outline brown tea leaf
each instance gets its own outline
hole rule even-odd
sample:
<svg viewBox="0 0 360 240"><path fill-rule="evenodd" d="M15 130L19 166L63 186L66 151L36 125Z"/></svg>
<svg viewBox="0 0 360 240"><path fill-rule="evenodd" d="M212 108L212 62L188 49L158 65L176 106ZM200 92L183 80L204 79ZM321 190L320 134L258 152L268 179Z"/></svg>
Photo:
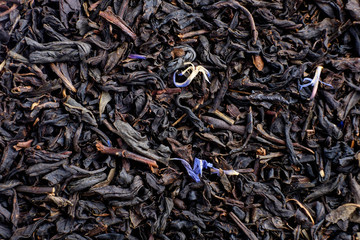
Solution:
<svg viewBox="0 0 360 240"><path fill-rule="evenodd" d="M99 113L100 119L102 114L104 111L106 106L111 100L112 99L109 93L104 91L101 94L100 98L99 107Z"/></svg>
<svg viewBox="0 0 360 240"><path fill-rule="evenodd" d="M360 208L360 204L359 204L347 203L349 204L345 204L332 211L326 216L326 220L332 223L336 223L340 220L344 221L349 220L351 220L351 218L357 208Z"/></svg>
<svg viewBox="0 0 360 240"><path fill-rule="evenodd" d="M264 63L261 57L262 56L257 55L253 55L252 57L254 66L260 71L262 71L264 67Z"/></svg>

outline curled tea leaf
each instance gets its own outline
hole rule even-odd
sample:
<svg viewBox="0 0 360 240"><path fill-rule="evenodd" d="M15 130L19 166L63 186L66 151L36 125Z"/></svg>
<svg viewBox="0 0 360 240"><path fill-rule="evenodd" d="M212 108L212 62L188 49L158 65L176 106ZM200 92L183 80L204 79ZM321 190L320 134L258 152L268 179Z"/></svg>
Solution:
<svg viewBox="0 0 360 240"><path fill-rule="evenodd" d="M104 111L106 106L111 100L112 99L109 93L104 91L101 94L100 98L99 107L99 111L100 119L102 114Z"/></svg>
<svg viewBox="0 0 360 240"><path fill-rule="evenodd" d="M358 223L356 210L358 208L360 208L360 204L357 204L350 203L342 205L336 209L332 211L326 216L326 220L332 223L337 223L339 220L346 221L346 220L355 221Z"/></svg>
<svg viewBox="0 0 360 240"><path fill-rule="evenodd" d="M84 107L69 96L68 96L65 102L64 103L66 110L75 115L83 121L88 123L92 125L93 126L97 126L97 123L94 116L92 112Z"/></svg>

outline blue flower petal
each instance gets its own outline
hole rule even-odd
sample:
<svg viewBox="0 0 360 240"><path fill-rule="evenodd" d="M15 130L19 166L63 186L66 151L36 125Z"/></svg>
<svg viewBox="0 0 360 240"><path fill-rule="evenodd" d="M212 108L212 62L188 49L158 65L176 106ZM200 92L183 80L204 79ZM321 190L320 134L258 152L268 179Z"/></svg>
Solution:
<svg viewBox="0 0 360 240"><path fill-rule="evenodd" d="M175 71L173 75L173 82L176 87L184 87L188 86L191 82L191 80L189 78L185 80L185 81L181 83L177 83L176 80L177 71ZM180 76L183 74L180 74L182 73L178 74Z"/></svg>
<svg viewBox="0 0 360 240"><path fill-rule="evenodd" d="M145 55L135 54L130 54L129 53L128 58L135 59L146 59L146 56Z"/></svg>
<svg viewBox="0 0 360 240"><path fill-rule="evenodd" d="M187 171L189 176L193 178L196 182L200 182L200 180L199 176L195 173L191 167L191 166L186 160L179 158L173 158L173 160L177 160L181 161L181 162Z"/></svg>
<svg viewBox="0 0 360 240"><path fill-rule="evenodd" d="M199 176L202 176L203 162L204 161L197 158L195 158L194 161L194 165L193 169L194 173L199 174L201 175Z"/></svg>
<svg viewBox="0 0 360 240"><path fill-rule="evenodd" d="M210 168L214 171L212 171L213 175L214 173L218 175L220 174L220 170L217 168L213 167L213 164L207 162L206 160L202 160L197 158L194 159L194 166L192 169L191 166L186 160L179 158L172 158L172 160L177 160L181 161L183 165L187 171L188 175L196 181L196 182L200 182L200 178L199 175L202 176L202 170L205 169ZM223 170L224 174L229 175L238 175L239 173L234 170Z"/></svg>

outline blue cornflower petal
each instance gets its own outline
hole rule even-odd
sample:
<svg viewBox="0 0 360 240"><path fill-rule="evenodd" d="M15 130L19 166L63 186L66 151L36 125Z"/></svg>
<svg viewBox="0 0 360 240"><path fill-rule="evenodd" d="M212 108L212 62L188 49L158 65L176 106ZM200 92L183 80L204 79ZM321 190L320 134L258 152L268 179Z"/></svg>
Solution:
<svg viewBox="0 0 360 240"><path fill-rule="evenodd" d="M309 78L305 78L304 77L303 82L308 81L309 81L309 83L303 84L299 84L300 90L305 87L307 87L311 85L312 85L313 87L314 83L313 79Z"/></svg>
<svg viewBox="0 0 360 240"><path fill-rule="evenodd" d="M184 87L188 86L191 82L191 80L189 78L185 81L181 83L177 83L176 80L177 71L175 71L173 75L173 82L176 87ZM182 73L177 74L180 76L182 76Z"/></svg>
<svg viewBox="0 0 360 240"><path fill-rule="evenodd" d="M129 53L128 58L135 59L142 59L142 60L146 59L146 56L144 55L134 54L130 54Z"/></svg>
<svg viewBox="0 0 360 240"><path fill-rule="evenodd" d="M181 161L183 165L187 171L188 175L192 178L197 182L200 182L200 178L199 175L202 176L202 170L205 169L210 168L212 169L212 173L214 173L218 175L220 174L220 170L217 168L213 167L213 164L209 163L205 160L203 160L196 158L194 160L194 166L192 169L191 166L186 160L179 158L172 158L172 160L177 160ZM239 175L239 173L234 170L223 170L224 174L229 175Z"/></svg>
<svg viewBox="0 0 360 240"><path fill-rule="evenodd" d="M201 160L197 158L195 158L194 161L194 165L193 169L194 173L199 174L200 174L201 177L202 175L203 164L202 160Z"/></svg>
<svg viewBox="0 0 360 240"><path fill-rule="evenodd" d="M173 160L177 160L181 161L181 162L187 171L189 176L193 178L196 182L200 182L200 180L199 176L195 173L191 167L191 166L186 160L179 158L173 158Z"/></svg>
<svg viewBox="0 0 360 240"><path fill-rule="evenodd" d="M319 82L323 84L332 88L334 88L332 85L319 80Z"/></svg>

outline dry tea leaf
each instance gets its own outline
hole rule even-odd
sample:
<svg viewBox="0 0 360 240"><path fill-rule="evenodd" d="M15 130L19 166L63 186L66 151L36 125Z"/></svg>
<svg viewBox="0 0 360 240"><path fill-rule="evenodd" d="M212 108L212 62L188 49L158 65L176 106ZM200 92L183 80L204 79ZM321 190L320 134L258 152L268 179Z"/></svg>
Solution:
<svg viewBox="0 0 360 240"><path fill-rule="evenodd" d="M253 62L254 66L258 69L256 70L262 71L264 67L264 63L261 57L262 56L256 55L251 57L253 58Z"/></svg>
<svg viewBox="0 0 360 240"><path fill-rule="evenodd" d="M172 58L174 58L181 57L185 55L185 53L184 49L180 48L174 48L172 52L171 51Z"/></svg>
<svg viewBox="0 0 360 240"><path fill-rule="evenodd" d="M332 211L326 216L326 220L332 223L336 223L340 220L346 221L347 220L351 220L352 218L352 216L357 208L360 208L360 204L347 203L349 204L345 204Z"/></svg>
<svg viewBox="0 0 360 240"><path fill-rule="evenodd" d="M147 0L54 0L48 1L0 0L0 239L136 239L140 238L193 239L354 239L360 232L355 224L360 222L360 183L359 179L360 147L360 4L358 0L334 1L279 1ZM323 69L320 78L325 84L305 78L313 76L314 69ZM197 79L192 85L180 84L187 79ZM197 74L203 70L211 85Z"/></svg>
<svg viewBox="0 0 360 240"><path fill-rule="evenodd" d="M93 126L96 126L97 128L97 123L95 118L92 112L77 102L72 98L69 95L64 103L65 107L65 108L67 111L76 116L83 121L88 123Z"/></svg>
<svg viewBox="0 0 360 240"><path fill-rule="evenodd" d="M101 116L104 111L107 104L107 103L111 101L111 97L109 93L104 91L101 94L99 105L99 115L101 119Z"/></svg>

